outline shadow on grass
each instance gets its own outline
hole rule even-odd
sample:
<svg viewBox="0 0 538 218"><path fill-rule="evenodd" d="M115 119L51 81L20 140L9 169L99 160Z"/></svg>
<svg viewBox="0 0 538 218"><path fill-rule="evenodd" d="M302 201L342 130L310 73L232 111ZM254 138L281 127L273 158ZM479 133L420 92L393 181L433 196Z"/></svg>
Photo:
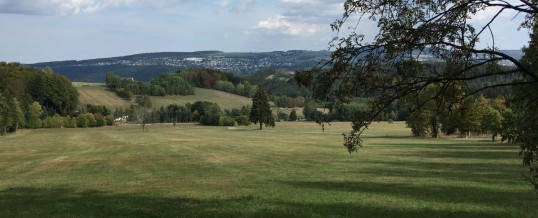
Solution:
<svg viewBox="0 0 538 218"><path fill-rule="evenodd" d="M484 211L479 212L469 211L445 211L438 209L422 208L402 209L379 206L366 206L359 203L317 203L288 202L284 200L271 200L250 196L222 199L197 199L178 197L157 197L134 194L121 194L96 191L75 191L71 189L52 189L21 187L7 189L0 192L0 214L4 217L483 217L510 217L509 214L502 214ZM325 182L286 182L287 184L301 187L331 189L342 189L346 191L366 191L386 193L394 190L383 187L377 187L372 184L367 185L361 184L345 184ZM261 197L264 193L259 193Z"/></svg>
<svg viewBox="0 0 538 218"><path fill-rule="evenodd" d="M522 183L520 172L525 172L526 169L522 166L517 164L511 165L496 165L488 164L462 163L424 162L426 161L416 162L390 161L369 161L368 164L375 164L371 167L367 166L352 170L347 173L368 174L376 176L395 177L400 177L410 179L442 179L448 181L462 181L475 182L494 183L496 182L505 184L508 183Z"/></svg>
<svg viewBox="0 0 538 218"><path fill-rule="evenodd" d="M280 183L309 190L316 189L331 191L339 191L345 193L359 193L366 196L371 196L371 194L384 196L389 199L396 197L403 199L410 199L407 201L410 205L414 201L421 201L415 204L420 206L426 202L431 203L433 202L441 204L450 209L449 210L436 207L436 210L430 210L429 207L422 210L420 214L415 214L419 217L524 217L535 217L534 210L538 205L536 196L531 193L527 193L493 190L485 188L473 187L459 187L450 185L450 183L444 184L426 186L422 185L413 185L397 183L347 182L325 181L280 181ZM412 216L412 211L398 212L403 216L409 215ZM502 211L495 211L486 209L491 207L504 210ZM386 212L395 208L377 208Z"/></svg>

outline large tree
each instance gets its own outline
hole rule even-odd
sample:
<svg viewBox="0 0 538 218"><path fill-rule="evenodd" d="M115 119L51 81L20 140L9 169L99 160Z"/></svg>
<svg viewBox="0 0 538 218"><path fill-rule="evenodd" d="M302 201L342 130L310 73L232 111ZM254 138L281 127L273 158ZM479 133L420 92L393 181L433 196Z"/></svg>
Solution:
<svg viewBox="0 0 538 218"><path fill-rule="evenodd" d="M341 101L346 102L358 97L369 97L371 108L353 117L352 131L344 135L344 144L350 153L362 146L361 134L375 119L380 117L393 102L404 97L415 96L419 99L420 93L435 83L439 88L433 95L410 110L411 114L419 110L431 101L438 101L442 98L447 100L440 105L461 102L467 97L488 89L499 87L519 87L525 102L536 102L538 97L535 93L538 89L538 71L535 39L533 33L538 33L535 27L538 5L536 0L503 1L475 0L439 0L425 1L421 0L399 1L373 0L347 0L344 4L344 13L341 19L336 20L330 27L338 34L331 43L332 56L330 60L321 64L313 70L297 73L296 78L302 85L312 85L314 97L327 100L329 106ZM521 61L498 50L492 24L496 22L513 22L517 20L521 30L531 32L531 41L525 49L525 56ZM526 165L535 166L537 158L537 133L528 120L512 134L522 145ZM521 105L519 116L530 118L536 117L533 111L534 104ZM364 24L371 26L372 22L377 24L378 30L372 35L362 32ZM449 97L450 91L458 88L464 84L465 94ZM420 61L424 54L436 61L424 62ZM486 18L486 22L471 22L479 16ZM514 67L501 67L500 62L509 63ZM479 41L491 46L484 48L478 46ZM489 81L469 86L465 85L477 81Z"/></svg>
<svg viewBox="0 0 538 218"><path fill-rule="evenodd" d="M266 127L269 126L274 127L275 125L274 119L271 111L267 93L263 87L259 86L252 100L252 106L250 112L249 120L257 125L259 122L259 128L261 131L264 123Z"/></svg>

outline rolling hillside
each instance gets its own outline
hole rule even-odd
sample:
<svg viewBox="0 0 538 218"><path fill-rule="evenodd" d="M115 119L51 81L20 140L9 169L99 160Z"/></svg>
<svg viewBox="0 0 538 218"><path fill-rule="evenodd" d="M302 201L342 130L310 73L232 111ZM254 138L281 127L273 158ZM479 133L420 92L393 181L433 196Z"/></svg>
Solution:
<svg viewBox="0 0 538 218"><path fill-rule="evenodd" d="M132 77L137 80L144 81L148 81L153 77L166 73L193 68L206 68L218 70L225 72L232 72L240 75L249 74L262 69L278 69L291 71L310 68L317 64L321 60L330 58L330 52L326 51L310 51L292 50L290 51L260 52L232 52L210 51L188 52L169 52L147 53L119 57L103 58L87 60L78 60L59 61L29 64L26 65L40 69L48 66L58 73L67 77L73 81L104 82L106 73L113 72L123 77Z"/></svg>
<svg viewBox="0 0 538 218"><path fill-rule="evenodd" d="M225 109L240 108L245 105L249 105L252 104L252 100L249 98L229 93L216 90L199 88L195 88L195 95L179 96L162 96L164 97L156 96L150 96L151 100L154 107L159 107L162 105L166 106L167 105L175 103L176 104L183 105L186 103L193 103L197 101L207 101L214 102L219 104L221 108Z"/></svg>
<svg viewBox="0 0 538 218"><path fill-rule="evenodd" d="M131 102L123 99L119 97L113 92L108 91L105 86L101 83L87 83L73 82L73 87L74 85L79 93L79 105L84 106L88 104L103 105L113 110L116 108L122 107L125 108L130 106Z"/></svg>
<svg viewBox="0 0 538 218"><path fill-rule="evenodd" d="M251 99L244 97L220 91L208 89L195 88L195 95L183 96L151 96L151 100L154 108L157 108L171 104L176 104L183 105L188 102L193 103L197 101L209 101L217 103L224 109L239 108L245 105L252 103ZM100 83L80 83L76 82L72 84L77 88L80 95L79 97L80 105L84 106L87 104L104 105L111 109L119 107L128 107L133 103L119 97L113 92L108 91L104 85Z"/></svg>

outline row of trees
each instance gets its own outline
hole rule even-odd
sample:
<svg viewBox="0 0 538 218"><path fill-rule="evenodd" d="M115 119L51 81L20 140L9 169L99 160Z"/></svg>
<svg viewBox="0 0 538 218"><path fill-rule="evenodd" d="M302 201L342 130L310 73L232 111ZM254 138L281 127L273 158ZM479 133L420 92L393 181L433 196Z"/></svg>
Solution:
<svg viewBox="0 0 538 218"><path fill-rule="evenodd" d="M194 94L194 90L193 86L189 84L179 75L175 73L166 74L153 78L150 83L135 81L131 78L123 78L113 73L108 73L105 80L105 85L110 89L115 92L121 97L129 100L136 95L162 96L167 95L190 95Z"/></svg>
<svg viewBox="0 0 538 218"><path fill-rule="evenodd" d="M15 98L10 99L12 101L6 100L4 96L0 94L0 115L0 134L3 134L7 132L15 132L19 129L28 128L28 129L45 128L70 128L101 127L107 125L113 125L114 121L114 117L110 114L110 110L103 106L88 105L86 113L84 109L80 109L78 113L75 112L67 116L62 116L57 113L51 116L47 116L43 107L37 102L33 102L27 109L25 113L20 105L20 102Z"/></svg>
<svg viewBox="0 0 538 218"><path fill-rule="evenodd" d="M232 82L228 81L220 80L216 82L214 89L223 91L247 97L253 97L256 92L257 88L257 86L256 85L252 85L247 81L242 81L239 83L235 85Z"/></svg>
<svg viewBox="0 0 538 218"><path fill-rule="evenodd" d="M281 96L272 96L271 99L277 107L289 108L298 107L303 107L305 103L305 98L301 96L297 97Z"/></svg>
<svg viewBox="0 0 538 218"><path fill-rule="evenodd" d="M513 114L511 109L507 108L504 98L500 97L493 99L488 99L481 95L476 97L472 96L468 97L457 102L451 102L443 101L443 97L436 101L426 101L427 98L431 98L437 87L436 85L431 85L417 96L407 97L403 104L411 108L417 108L406 121L407 126L410 127L414 136L427 136L438 137L441 132L447 135L457 134L470 136L473 134L491 134L493 141L497 135L502 135L506 138L505 129L510 128L513 118ZM416 107L418 102L424 104L419 108ZM416 97L423 99L417 101Z"/></svg>
<svg viewBox="0 0 538 218"><path fill-rule="evenodd" d="M108 116L104 116L101 114L85 113L83 114L79 114L75 117L71 116L63 117L57 114L53 116L45 118L40 122L42 123L40 128L78 128L95 127L110 126L114 124L114 117L110 115Z"/></svg>
<svg viewBox="0 0 538 218"><path fill-rule="evenodd" d="M123 108L116 109L114 116L123 118L128 116L129 120L139 123L144 130L146 124L151 123L180 123L199 122L204 125L219 126L250 125L251 122L260 125L261 130L263 125L274 127L275 119L270 108L268 96L263 88L259 88L254 97L252 107L248 106L244 106L240 109L222 110L217 103L205 101L198 101L192 104L190 103L183 105L172 104L165 107L161 106L158 110L152 110L152 106L151 101L148 96L140 96L137 100L138 105L131 105L131 107L124 110ZM292 118L296 121L297 117L296 112L294 111ZM95 106L87 106L88 110L95 109Z"/></svg>
<svg viewBox="0 0 538 218"><path fill-rule="evenodd" d="M128 121L137 122L142 125L150 123L184 123L199 122L202 124L212 126L234 126L237 122L237 125L249 125L248 116L250 112L250 106L244 106L239 109L234 109L230 110L226 109L222 110L217 103L205 101L198 101L194 103L187 103L183 105L172 104L167 106L162 106L158 109L154 110L151 107L151 103L132 105L128 109L117 108L113 115L116 117L129 117Z"/></svg>
<svg viewBox="0 0 538 218"><path fill-rule="evenodd" d="M214 89L218 81L230 81L235 85L239 83L241 79L231 74L224 73L220 71L211 69L191 69L180 72L176 72L181 74L182 76L188 83L200 88Z"/></svg>

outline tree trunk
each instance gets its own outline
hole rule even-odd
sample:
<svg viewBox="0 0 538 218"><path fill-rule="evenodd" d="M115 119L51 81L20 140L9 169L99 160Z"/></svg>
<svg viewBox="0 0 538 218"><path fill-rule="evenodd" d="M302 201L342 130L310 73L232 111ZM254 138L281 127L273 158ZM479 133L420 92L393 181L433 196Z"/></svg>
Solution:
<svg viewBox="0 0 538 218"><path fill-rule="evenodd" d="M262 130L262 125L263 125L261 121L260 124L259 130Z"/></svg>
<svg viewBox="0 0 538 218"><path fill-rule="evenodd" d="M437 120L434 118L432 121L431 126L432 124L432 138L438 138L439 129L438 127Z"/></svg>

